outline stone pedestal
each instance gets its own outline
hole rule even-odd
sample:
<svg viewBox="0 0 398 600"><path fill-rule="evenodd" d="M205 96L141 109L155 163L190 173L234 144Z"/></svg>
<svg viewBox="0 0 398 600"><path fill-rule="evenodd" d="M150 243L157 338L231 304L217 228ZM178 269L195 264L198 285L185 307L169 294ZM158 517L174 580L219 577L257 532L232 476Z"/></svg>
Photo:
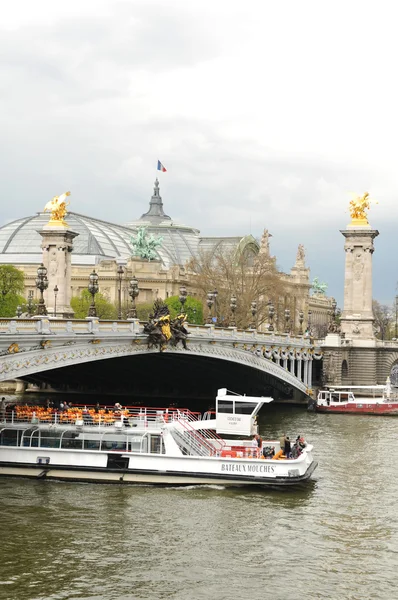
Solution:
<svg viewBox="0 0 398 600"><path fill-rule="evenodd" d="M61 225L47 225L39 232L43 239L42 243L43 255L43 264L47 268L48 288L44 293L44 298L48 314L55 315L55 302L54 287L58 286L58 291L56 299L56 315L63 318L72 318L74 314L70 304L72 294L71 281L71 253L73 249L73 240L78 234Z"/></svg>
<svg viewBox="0 0 398 600"><path fill-rule="evenodd" d="M370 225L360 226L351 223L346 230L341 231L346 240L345 245L346 260L345 264L344 307L341 318L341 331L347 340L353 340L354 345L356 341L371 340L375 339L373 327L374 321L372 306L372 255L374 251L373 239L380 233L376 230L372 229Z"/></svg>

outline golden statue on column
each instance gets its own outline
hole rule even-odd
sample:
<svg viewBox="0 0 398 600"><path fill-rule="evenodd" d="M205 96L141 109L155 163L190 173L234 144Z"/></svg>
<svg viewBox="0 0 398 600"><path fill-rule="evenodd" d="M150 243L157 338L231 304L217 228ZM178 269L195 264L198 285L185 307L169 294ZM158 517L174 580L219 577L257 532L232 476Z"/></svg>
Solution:
<svg viewBox="0 0 398 600"><path fill-rule="evenodd" d="M351 220L350 226L369 226L369 224L366 211L370 209L370 202L369 193L367 192L360 196L354 196L350 202L349 207L351 217L352 221Z"/></svg>
<svg viewBox="0 0 398 600"><path fill-rule="evenodd" d="M64 219L67 213L67 207L70 203L66 198L72 194L69 191L59 196L55 196L51 201L47 203L44 209L44 212L51 211L51 216L50 220L48 224L50 225L65 226L69 226Z"/></svg>

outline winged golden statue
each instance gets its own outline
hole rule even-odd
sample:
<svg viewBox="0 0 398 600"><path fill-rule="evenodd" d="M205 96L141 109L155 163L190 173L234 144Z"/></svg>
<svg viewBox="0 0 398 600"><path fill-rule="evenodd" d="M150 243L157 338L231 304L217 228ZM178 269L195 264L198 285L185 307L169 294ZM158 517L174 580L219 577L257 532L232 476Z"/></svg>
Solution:
<svg viewBox="0 0 398 600"><path fill-rule="evenodd" d="M353 196L350 202L349 207L350 213L352 220L352 224L357 225L369 225L367 217L367 211L370 207L370 202L369 193L367 192L360 196Z"/></svg>
<svg viewBox="0 0 398 600"><path fill-rule="evenodd" d="M64 219L67 213L66 207L71 203L66 198L72 194L69 191L59 196L55 196L50 202L48 202L44 208L44 212L51 211L51 218L48 224L61 225L67 225Z"/></svg>

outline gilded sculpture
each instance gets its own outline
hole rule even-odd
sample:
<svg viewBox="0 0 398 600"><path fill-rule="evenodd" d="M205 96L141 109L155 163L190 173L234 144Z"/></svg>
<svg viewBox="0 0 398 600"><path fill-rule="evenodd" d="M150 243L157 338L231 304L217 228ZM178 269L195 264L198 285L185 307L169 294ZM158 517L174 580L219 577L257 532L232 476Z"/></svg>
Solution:
<svg viewBox="0 0 398 600"><path fill-rule="evenodd" d="M44 212L51 211L51 218L48 224L57 225L67 225L64 219L67 213L67 207L70 202L65 200L72 194L69 191L59 196L55 196L51 201L47 203L44 209Z"/></svg>
<svg viewBox="0 0 398 600"><path fill-rule="evenodd" d="M352 220L352 224L359 225L369 225L367 218L367 211L370 207L370 202L369 193L367 192L360 196L354 196L351 200L349 206L350 213Z"/></svg>

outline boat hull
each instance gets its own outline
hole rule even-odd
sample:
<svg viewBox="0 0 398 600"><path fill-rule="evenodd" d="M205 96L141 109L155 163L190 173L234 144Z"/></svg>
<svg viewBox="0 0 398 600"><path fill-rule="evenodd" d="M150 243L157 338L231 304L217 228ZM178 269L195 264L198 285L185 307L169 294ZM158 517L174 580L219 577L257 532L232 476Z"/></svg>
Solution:
<svg viewBox="0 0 398 600"><path fill-rule="evenodd" d="M239 475L225 475L221 477L217 474L190 472L174 472L170 471L160 472L146 470L120 469L108 469L84 467L67 467L60 465L55 465L45 468L41 465L22 464L18 463L0 464L0 476L9 477L17 477L52 480L67 480L85 482L100 483L137 484L172 486L203 485L242 486L288 487L305 482L310 478L317 466L317 462L313 461L304 474L296 477L279 476L267 479L258 477Z"/></svg>
<svg viewBox="0 0 398 600"><path fill-rule="evenodd" d="M316 412L322 413L345 414L356 414L379 415L392 415L390 416L398 415L398 403L369 403L363 402L361 403L349 403L345 405L330 405L332 406L316 405L315 408Z"/></svg>

